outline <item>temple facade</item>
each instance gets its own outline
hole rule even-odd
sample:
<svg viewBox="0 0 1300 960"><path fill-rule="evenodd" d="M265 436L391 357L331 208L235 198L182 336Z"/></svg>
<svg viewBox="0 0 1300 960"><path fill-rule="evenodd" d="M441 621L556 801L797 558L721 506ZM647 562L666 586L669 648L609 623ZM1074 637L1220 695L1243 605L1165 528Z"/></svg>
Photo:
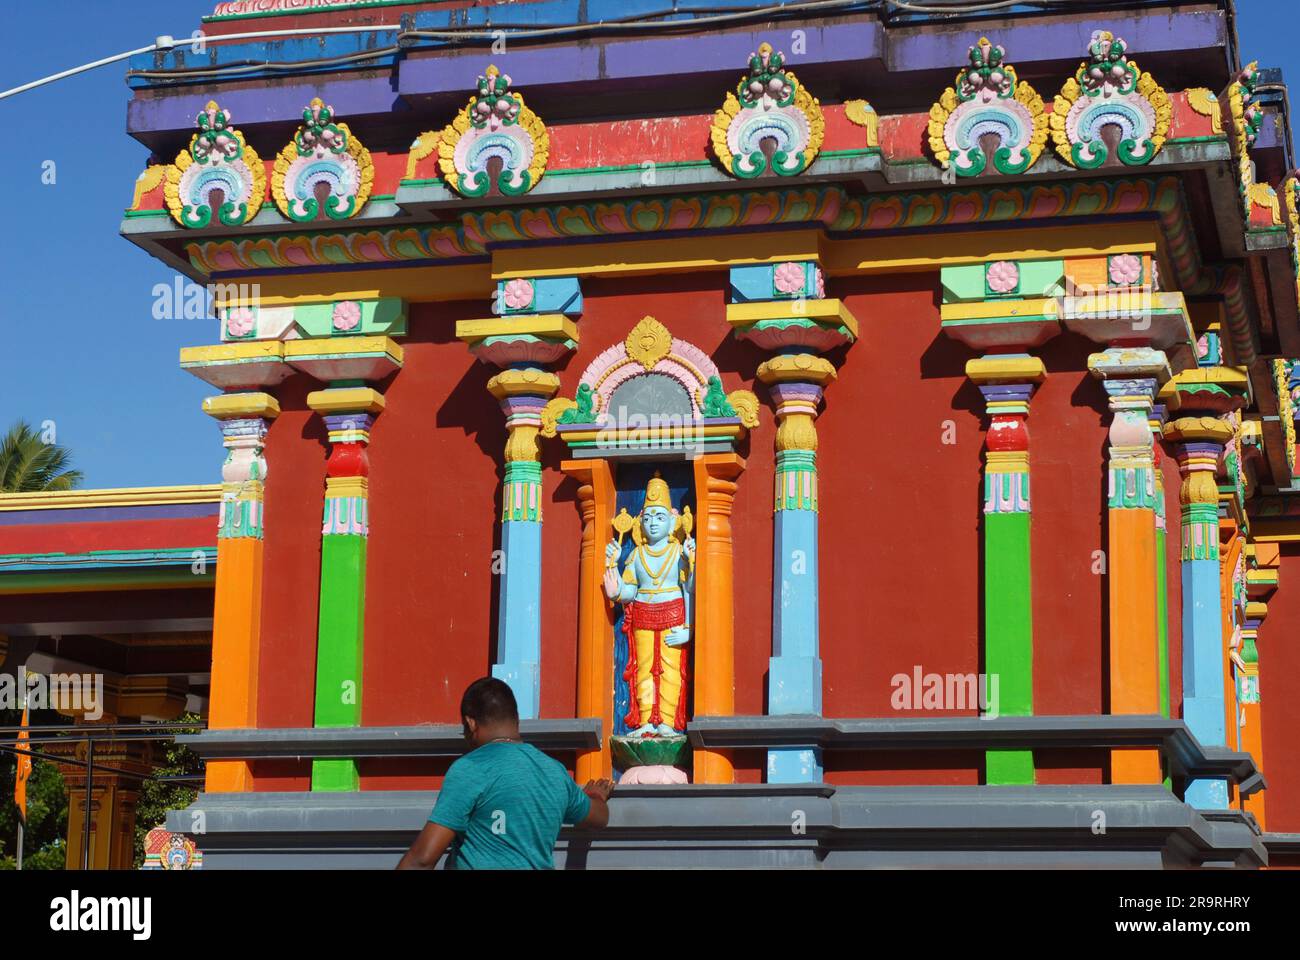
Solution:
<svg viewBox="0 0 1300 960"><path fill-rule="evenodd" d="M154 154L133 188L124 170L122 236L215 295L212 345L182 350L180 368L208 383L213 486L0 496L0 624L14 665L79 666L111 674L115 720L203 714L206 730L180 739L206 760L205 791L166 825L193 838L206 867L392 867L425 821L446 768L464 749L457 706L465 686L487 673L509 682L520 704L523 736L586 778L617 778L610 828L594 838L563 833L555 857L563 868L718 866L1276 867L1300 864L1300 649L1285 638L1300 612L1300 285L1300 203L1282 78L1237 49L1230 0L932 15L868 1L777 10L753 0L238 1L218 3L197 40L131 59L126 130ZM134 824L132 786L95 778L95 864L121 866L118 838ZM80 857L80 812L70 822L69 863Z"/></svg>

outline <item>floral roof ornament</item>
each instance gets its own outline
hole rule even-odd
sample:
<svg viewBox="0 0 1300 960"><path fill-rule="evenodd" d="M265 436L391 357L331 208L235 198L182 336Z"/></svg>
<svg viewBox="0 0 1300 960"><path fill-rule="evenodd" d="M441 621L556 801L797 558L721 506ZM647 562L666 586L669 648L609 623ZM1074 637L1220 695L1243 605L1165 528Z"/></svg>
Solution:
<svg viewBox="0 0 1300 960"><path fill-rule="evenodd" d="M370 153L351 132L347 124L338 122L333 109L315 97L303 112L303 124L298 128L293 140L282 149L276 159L272 180L272 196L277 206L286 217L299 222L311 221L323 217L336 220L348 219L356 215L368 200L373 186L374 170Z"/></svg>
<svg viewBox="0 0 1300 960"><path fill-rule="evenodd" d="M248 223L258 213L264 201L266 180L263 162L241 133L230 125L231 115L210 100L196 118L197 133L193 135L189 145L166 170L165 200L171 216L180 226L196 229L208 226L215 215L220 224L232 226Z"/></svg>
<svg viewBox="0 0 1300 960"><path fill-rule="evenodd" d="M1066 163L1082 169L1094 169L1103 165L1143 165L1149 163L1165 144L1172 118L1172 106L1165 91L1149 73L1142 72L1136 63L1128 59L1126 42L1107 31L1096 31L1089 47L1090 59L1081 63L1074 76L1066 81L1056 99L1051 124L1055 150Z"/></svg>
<svg viewBox="0 0 1300 960"><path fill-rule="evenodd" d="M1262 108L1254 99L1259 74L1257 61L1253 61L1242 69L1226 91L1226 97L1231 115L1233 134L1233 153L1238 165L1239 190L1246 219L1250 220L1253 201L1252 192L1256 184L1254 178L1254 168L1249 156L1249 149L1255 142L1263 120Z"/></svg>
<svg viewBox="0 0 1300 960"><path fill-rule="evenodd" d="M786 69L783 54L764 41L750 58L749 69L715 114L711 137L715 154L726 171L735 177L749 179L765 176L795 176L805 171L817 156L824 140L825 122L819 103L799 82L794 73Z"/></svg>
<svg viewBox="0 0 1300 960"><path fill-rule="evenodd" d="M1241 134L1247 147L1253 146L1261 126L1263 117L1262 110L1254 98L1259 76L1258 63L1254 60L1239 73L1231 89L1234 94L1233 115L1241 124Z"/></svg>
<svg viewBox="0 0 1300 960"><path fill-rule="evenodd" d="M512 90L510 76L490 65L478 79L476 92L450 125L443 130L438 147L440 169L450 186L465 197L481 197L496 194L510 196L523 195L536 186L545 173L549 155L549 136L545 124L525 103L522 95Z"/></svg>
<svg viewBox="0 0 1300 960"><path fill-rule="evenodd" d="M951 167L959 177L973 177L985 174L1017 175L1029 169L1041 155L1047 136L1047 119L1042 98L1029 84L1019 81L1015 68L1005 62L1006 49L982 37L977 44L969 48L969 66L961 71L930 110L929 143L934 158L945 171Z"/></svg>

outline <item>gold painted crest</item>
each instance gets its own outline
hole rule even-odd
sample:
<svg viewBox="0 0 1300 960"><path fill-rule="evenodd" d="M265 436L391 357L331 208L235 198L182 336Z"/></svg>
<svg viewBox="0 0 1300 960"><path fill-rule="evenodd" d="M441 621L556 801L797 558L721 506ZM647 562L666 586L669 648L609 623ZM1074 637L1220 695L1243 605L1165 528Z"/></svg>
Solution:
<svg viewBox="0 0 1300 960"><path fill-rule="evenodd" d="M672 346L672 336L665 326L650 316L646 316L631 330L625 342L626 352L629 357L638 362L648 371L669 354Z"/></svg>

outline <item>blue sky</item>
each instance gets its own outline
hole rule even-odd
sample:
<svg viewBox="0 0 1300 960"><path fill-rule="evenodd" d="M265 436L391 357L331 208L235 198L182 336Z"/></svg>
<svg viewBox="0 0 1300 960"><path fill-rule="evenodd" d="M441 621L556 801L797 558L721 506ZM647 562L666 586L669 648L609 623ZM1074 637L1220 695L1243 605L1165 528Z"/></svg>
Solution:
<svg viewBox="0 0 1300 960"><path fill-rule="evenodd" d="M60 443L70 447L89 488L217 482L223 454L216 425L199 410L211 388L178 368L178 348L217 341L216 320L153 319L153 288L174 281L174 273L117 234L122 212L131 200L133 183L149 153L125 134L125 63L118 63L0 102L0 184L4 184L0 264L0 430L21 417L36 425L52 420ZM12 10L0 35L0 90L79 64L146 45L160 33L186 38L215 6L214 0L45 0ZM1238 0L1238 28L1243 58L1282 67L1289 82L1300 84L1292 31L1294 0ZM43 163L55 162L55 184L42 184Z"/></svg>

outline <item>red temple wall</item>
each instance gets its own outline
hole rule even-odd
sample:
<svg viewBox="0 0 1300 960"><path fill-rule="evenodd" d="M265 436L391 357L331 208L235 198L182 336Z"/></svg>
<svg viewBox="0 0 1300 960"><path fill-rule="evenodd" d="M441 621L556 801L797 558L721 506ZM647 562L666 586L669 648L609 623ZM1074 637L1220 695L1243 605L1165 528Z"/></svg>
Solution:
<svg viewBox="0 0 1300 960"><path fill-rule="evenodd" d="M306 396L319 386L313 378L297 374L274 389L281 411L268 430L265 446L267 466L263 566L263 599L261 613L257 718L259 727L311 727L313 723L314 678L319 596L321 518L323 513L326 445L324 422L306 405ZM252 766L257 790L287 790L309 788L309 763L259 761Z"/></svg>
<svg viewBox="0 0 1300 960"><path fill-rule="evenodd" d="M1268 602L1269 612L1259 629L1260 702L1263 732L1263 772L1268 783L1264 796L1266 824L1269 832L1300 832L1300 647L1294 642L1296 622L1300 622L1300 544L1281 544L1278 588Z"/></svg>
<svg viewBox="0 0 1300 960"><path fill-rule="evenodd" d="M846 353L819 420L821 635L826 716L892 716L893 675L980 671L983 400L963 371L973 352L939 333L936 273L836 279L832 284L861 322L862 340ZM367 725L454 723L464 686L490 671L496 627L501 458L506 436L502 414L485 386L495 369L475 361L454 334L455 321L485 316L483 302L414 304L402 371L383 386L388 404L372 430L363 722ZM1095 345L1065 333L1040 349L1050 375L1031 403L1036 709L1039 714L1099 714L1105 706L1106 580L1091 569L1105 542L1104 466L1107 416L1103 391L1085 369ZM324 426L304 405L309 382L294 380L278 391L283 411L268 437L266 578L259 722L266 726L311 726L325 448ZM649 314L716 358L726 390L750 387L764 352L734 339L725 320L727 273L585 280L580 350L560 372L562 395L573 396L584 367ZM761 422L740 449L747 462L734 507L736 712L763 714L771 638L773 415L760 384ZM563 444L543 441L545 508L541 715L570 718L575 712L579 516L575 482L559 472ZM978 783L979 758L960 754L917 757L827 755L828 780L874 783ZM367 790L434 785L442 766L366 760L362 782ZM1105 758L1073 751L1040 755L1040 782L1101 782ZM1180 699L1176 495L1169 571L1171 664L1175 704ZM259 788L305 788L306 766L258 764ZM762 779L763 753L751 750L736 755L738 780ZM1176 492L1177 465L1165 462L1167 488Z"/></svg>

